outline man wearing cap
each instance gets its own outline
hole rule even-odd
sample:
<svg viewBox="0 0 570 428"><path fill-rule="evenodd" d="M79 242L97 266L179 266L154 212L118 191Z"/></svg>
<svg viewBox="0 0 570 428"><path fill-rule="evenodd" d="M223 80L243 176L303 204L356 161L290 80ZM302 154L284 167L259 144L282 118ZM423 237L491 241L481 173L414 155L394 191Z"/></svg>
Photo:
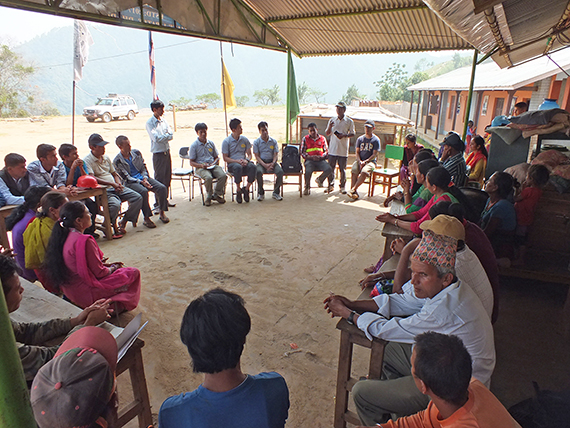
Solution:
<svg viewBox="0 0 570 428"><path fill-rule="evenodd" d="M412 280L404 285L402 294L382 294L371 300L352 301L342 296L331 295L325 299L325 309L333 316L339 316L358 326L369 339L376 337L389 341L385 349L382 380L364 380L356 383L352 390L354 401L360 418L364 425L386 422L392 413L402 417L418 412L427 406L429 399L416 389L412 375L410 358L415 335L428 331L456 335L463 341L473 360L473 376L488 387L495 363L495 352L492 326L489 317L476 294L456 277L455 266L457 239L437 234L427 229L411 258Z"/></svg>
<svg viewBox="0 0 570 428"><path fill-rule="evenodd" d="M442 152L440 160L451 176L452 182L458 187L464 186L467 178L466 169L466 163L463 154L466 146L457 133L450 133L440 145L442 148Z"/></svg>
<svg viewBox="0 0 570 428"><path fill-rule="evenodd" d="M120 176L117 173L109 156L105 155L105 146L109 143L103 140L101 134L93 134L88 138L89 147L91 151L84 159L84 163L97 180L99 184L107 186L108 205L112 223L115 229L115 237L119 238L126 233L125 226L130 220L135 226L142 206L142 199L141 195L134 191L123 186ZM125 201L128 202L128 209L118 226L116 222L121 203Z"/></svg>
<svg viewBox="0 0 570 428"><path fill-rule="evenodd" d="M173 132L171 128L163 117L165 104L159 100L154 100L150 105L153 115L146 123L146 129L151 141L151 152L153 155L153 160L154 178L165 186L167 190L171 187L172 165L169 141L173 140ZM156 200L155 207L159 206L158 195ZM169 206L174 207L175 204L168 203Z"/></svg>
<svg viewBox="0 0 570 428"><path fill-rule="evenodd" d="M358 199L359 197L357 190L358 188L375 169L377 156L380 146L380 141L377 136L372 133L376 125L373 120L367 120L364 126L365 134L359 137L356 142L355 149L356 159L352 166L351 175L351 188L347 194L353 199Z"/></svg>
<svg viewBox="0 0 570 428"><path fill-rule="evenodd" d="M346 104L342 101L336 104L337 117L331 118L325 131L326 137L330 136L329 151L328 161L331 166L332 171L329 177L329 185L327 191L329 193L333 191L335 176L335 168L338 162L340 173L340 193L346 194L345 186L346 182L346 169L350 140L355 134L353 120L345 115L346 109Z"/></svg>
<svg viewBox="0 0 570 428"><path fill-rule="evenodd" d="M39 428L70 427L95 427L100 428L115 427L118 421L118 403L116 391L117 342L109 332L99 327L84 327L73 333L64 341L52 360L40 369L32 385L30 396L33 413Z"/></svg>

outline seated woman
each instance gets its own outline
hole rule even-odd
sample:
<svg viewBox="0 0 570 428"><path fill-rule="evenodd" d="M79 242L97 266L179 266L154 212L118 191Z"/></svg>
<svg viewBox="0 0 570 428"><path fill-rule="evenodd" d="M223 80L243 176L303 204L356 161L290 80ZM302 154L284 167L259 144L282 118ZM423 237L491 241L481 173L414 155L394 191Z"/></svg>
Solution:
<svg viewBox="0 0 570 428"><path fill-rule="evenodd" d="M431 159L435 159L434 153L428 149L421 149L410 162L408 167L410 175L401 180L401 184L404 189L404 193L399 191L386 198L383 204L386 208L394 200L400 201L407 205L412 202L413 195L415 195L421 186L415 179L416 170L419 163L425 160ZM410 183L409 185L408 194L405 194L406 188L406 182Z"/></svg>
<svg viewBox="0 0 570 428"><path fill-rule="evenodd" d="M55 292L54 288L50 285L41 269L45 257L46 251L53 227L55 223L59 218L59 210L61 206L67 202L67 198L62 192L50 191L43 196L40 201L40 207L35 217L29 224L23 234L23 241L25 249L25 268L34 270L37 277L44 287L51 292Z"/></svg>
<svg viewBox="0 0 570 428"><path fill-rule="evenodd" d="M62 290L65 296L77 305L83 308L102 298L110 299L117 304L116 311L131 310L137 307L139 301L141 284L140 272L137 268L124 267L122 262L110 263L104 263L103 255L94 238L83 231L92 225L90 213L83 203L75 201L66 203L60 210L60 220L55 226L49 242L48 250L44 265L45 270L51 283Z"/></svg>
<svg viewBox="0 0 570 428"><path fill-rule="evenodd" d="M466 164L469 169L468 185L471 185L475 183L478 188L482 188L484 183L486 166L487 164L488 154L485 145L485 140L480 136L475 136L469 144L470 152L466 160Z"/></svg>
<svg viewBox="0 0 570 428"><path fill-rule="evenodd" d="M486 183L485 191L490 195L484 210L481 215L481 227L491 242L497 259L512 258L514 249L514 238L515 230L517 225L516 212L513 204L507 199L513 191L514 180L510 174L503 172L495 172Z"/></svg>
<svg viewBox="0 0 570 428"><path fill-rule="evenodd" d="M25 250L23 234L29 223L33 220L40 205L40 200L52 188L45 186L30 186L24 195L24 203L14 210L6 219L6 229L12 232L12 240L15 256L15 260L22 271L22 276L26 279L32 282L37 281L37 276L33 270L25 268Z"/></svg>
<svg viewBox="0 0 570 428"><path fill-rule="evenodd" d="M414 158L417 153L422 149L424 149L424 147L416 142L416 136L413 134L409 134L405 136L404 155L402 161L402 166L400 171L400 175L403 180L408 177L410 173L409 168L409 164Z"/></svg>
<svg viewBox="0 0 570 428"><path fill-rule="evenodd" d="M420 226L423 222L430 219L429 214L429 209L436 203L442 201L449 201L462 204L469 211L469 203L461 191L451 183L451 175L442 165L429 170L426 177L425 186L433 195L427 204L419 210L409 214L398 216L388 213L384 213L377 216L376 220L381 222L393 224L398 227L409 230L418 235L422 233Z"/></svg>

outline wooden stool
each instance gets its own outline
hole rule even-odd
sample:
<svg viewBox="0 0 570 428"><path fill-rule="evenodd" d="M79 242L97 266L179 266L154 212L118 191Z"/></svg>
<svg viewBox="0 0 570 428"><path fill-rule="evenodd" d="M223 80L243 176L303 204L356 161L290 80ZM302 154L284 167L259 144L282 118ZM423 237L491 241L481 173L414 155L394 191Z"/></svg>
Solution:
<svg viewBox="0 0 570 428"><path fill-rule="evenodd" d="M334 428L345 428L347 422L356 425L361 425L360 421L357 415L348 409L348 401L349 393L358 380L351 377L351 372L353 348L354 344L362 346L371 349L368 379L380 379L382 371L384 350L385 345L389 342L376 338L370 341L360 329L354 325L349 324L345 319L341 319L337 324L336 328L341 331L337 379L336 397L334 421Z"/></svg>

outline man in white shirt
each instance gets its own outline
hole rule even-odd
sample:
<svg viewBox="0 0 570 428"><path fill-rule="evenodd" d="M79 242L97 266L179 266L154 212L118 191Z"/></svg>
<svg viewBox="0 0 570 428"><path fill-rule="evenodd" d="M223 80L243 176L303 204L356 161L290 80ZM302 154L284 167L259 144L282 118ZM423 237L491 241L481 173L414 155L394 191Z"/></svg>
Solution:
<svg viewBox="0 0 570 428"><path fill-rule="evenodd" d="M336 104L337 117L330 120L325 132L326 136L330 136L328 161L332 169L332 173L329 177L329 185L327 190L328 194L334 190L335 168L338 162L340 173L340 191L343 195L347 193L345 189L346 181L346 170L350 140L355 134L353 120L345 115L346 109L346 104L342 101Z"/></svg>
<svg viewBox="0 0 570 428"><path fill-rule="evenodd" d="M154 178L161 183L168 189L170 188L172 172L172 165L169 142L173 139L173 130L162 117L164 113L164 103L159 100L154 100L150 105L153 115L146 123L146 129L151 141L151 151L153 155L153 160ZM175 204L168 203L169 206L174 208ZM158 198L154 206L158 208Z"/></svg>
<svg viewBox="0 0 570 428"><path fill-rule="evenodd" d="M357 383L351 390L359 416L364 425L386 422L393 413L399 417L416 413L427 406L429 399L417 390L411 372L411 354L415 335L428 331L456 335L463 341L473 360L473 376L488 387L495 364L495 352L492 326L488 315L477 296L470 287L458 280L455 273L455 265L457 242L455 238L436 234L430 230L426 230L419 245L411 257L412 280L404 285L402 294L382 294L371 300L351 301L342 296L331 295L325 301L325 309L334 316L339 316L358 326L369 339L376 337L389 341L385 349L382 380L364 380Z"/></svg>

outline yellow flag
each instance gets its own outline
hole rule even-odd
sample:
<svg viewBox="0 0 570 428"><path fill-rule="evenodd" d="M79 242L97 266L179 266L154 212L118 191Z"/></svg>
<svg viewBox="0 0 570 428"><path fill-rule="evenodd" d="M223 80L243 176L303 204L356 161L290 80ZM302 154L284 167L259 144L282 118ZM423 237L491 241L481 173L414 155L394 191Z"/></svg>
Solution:
<svg viewBox="0 0 570 428"><path fill-rule="evenodd" d="M222 100L224 104L224 108L226 111L230 111L236 108L237 104L235 99L234 92L235 87L223 61L222 62L222 82L221 86L222 96Z"/></svg>

